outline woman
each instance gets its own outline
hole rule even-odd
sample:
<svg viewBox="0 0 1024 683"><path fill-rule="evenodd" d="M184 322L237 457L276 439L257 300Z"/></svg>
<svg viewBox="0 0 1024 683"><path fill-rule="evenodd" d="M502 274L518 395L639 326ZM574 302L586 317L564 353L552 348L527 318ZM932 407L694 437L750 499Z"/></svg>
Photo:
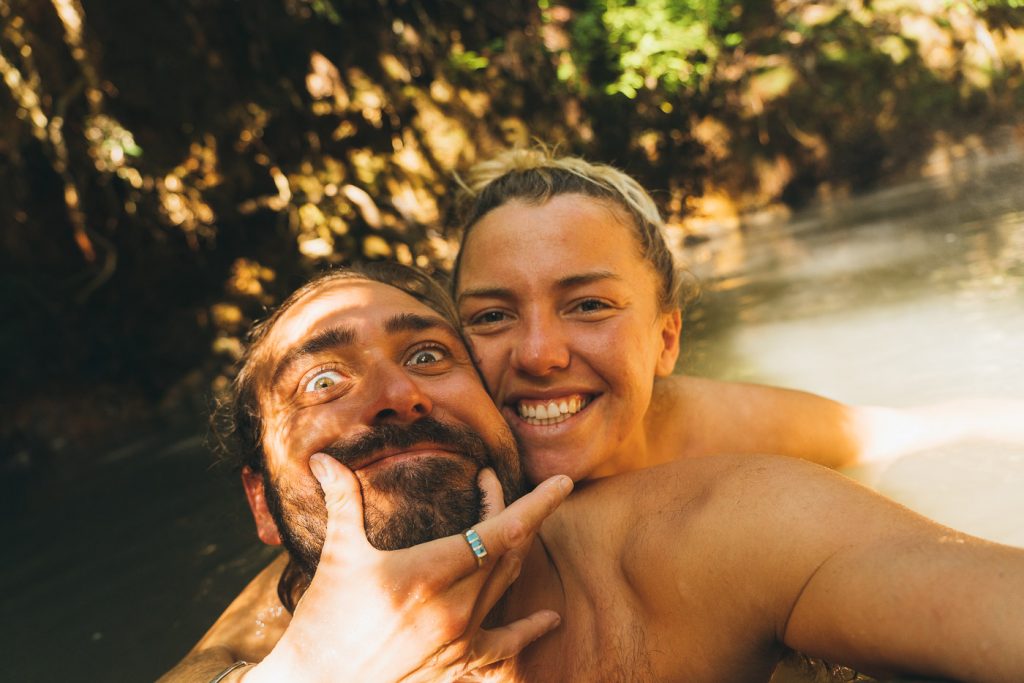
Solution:
<svg viewBox="0 0 1024 683"><path fill-rule="evenodd" d="M805 457L829 466L849 464L862 448L854 427L858 417L839 404L803 393L672 376L678 354L685 283L666 245L661 221L653 201L635 180L610 167L571 158L555 158L542 151L515 150L477 167L470 175L462 241L453 276L453 292L467 336L488 389L522 443L528 476L534 481L562 472L577 480L610 475L683 457L720 453L767 452Z"/></svg>
<svg viewBox="0 0 1024 683"><path fill-rule="evenodd" d="M463 213L463 238L451 285L465 331L488 391L521 441L526 474L535 484L554 474L567 474L576 481L612 475L680 458L729 453L773 453L807 458L832 467L930 445L965 433L950 420L934 420L877 409L855 409L806 393L672 375L679 351L683 281L663 238L661 221L653 201L637 182L613 168L570 158L556 158L543 151L518 150L480 165L470 173ZM203 641L241 654L240 636L252 622L255 606L272 604L279 562L263 573L231 610L236 616L221 621Z"/></svg>

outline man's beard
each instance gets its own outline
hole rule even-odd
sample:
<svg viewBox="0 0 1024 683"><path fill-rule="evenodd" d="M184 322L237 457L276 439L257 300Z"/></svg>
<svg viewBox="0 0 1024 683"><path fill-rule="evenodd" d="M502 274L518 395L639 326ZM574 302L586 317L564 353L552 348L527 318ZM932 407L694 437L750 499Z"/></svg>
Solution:
<svg viewBox="0 0 1024 683"><path fill-rule="evenodd" d="M510 432L501 433L499 446L491 450L477 433L466 427L449 425L427 416L411 425L381 424L354 438L336 443L322 450L350 468L383 449L408 449L427 442L462 457L427 457L386 466L363 483L364 524L369 542L380 550L396 550L463 531L480 521L483 509L482 493L477 482L480 469L489 466L494 469L502 486L506 504L519 497L525 489L518 452ZM326 510L321 488L303 491L264 474L267 503L281 534L283 544L308 581L314 574L322 549L326 532Z"/></svg>

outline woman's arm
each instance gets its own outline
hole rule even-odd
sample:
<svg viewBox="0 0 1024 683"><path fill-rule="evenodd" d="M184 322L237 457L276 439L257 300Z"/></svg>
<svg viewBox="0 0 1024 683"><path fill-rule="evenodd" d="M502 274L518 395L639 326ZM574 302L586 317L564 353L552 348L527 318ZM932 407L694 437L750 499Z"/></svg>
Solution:
<svg viewBox="0 0 1024 683"><path fill-rule="evenodd" d="M655 395L657 423L649 428L664 452L694 456L729 454L775 454L795 457L833 468L882 461L967 439L994 440L1024 446L1024 401L1005 399L969 399L910 409L850 406L810 393L783 388L679 376L664 379Z"/></svg>

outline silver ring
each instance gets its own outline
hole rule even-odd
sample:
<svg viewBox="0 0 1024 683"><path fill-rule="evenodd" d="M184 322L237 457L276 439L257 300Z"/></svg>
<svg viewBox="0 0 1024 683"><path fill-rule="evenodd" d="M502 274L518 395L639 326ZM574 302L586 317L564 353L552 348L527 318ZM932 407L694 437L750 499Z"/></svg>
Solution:
<svg viewBox="0 0 1024 683"><path fill-rule="evenodd" d="M478 533L473 529L468 529L463 535L473 553L478 565L478 568L483 566L484 560L487 557L488 553Z"/></svg>

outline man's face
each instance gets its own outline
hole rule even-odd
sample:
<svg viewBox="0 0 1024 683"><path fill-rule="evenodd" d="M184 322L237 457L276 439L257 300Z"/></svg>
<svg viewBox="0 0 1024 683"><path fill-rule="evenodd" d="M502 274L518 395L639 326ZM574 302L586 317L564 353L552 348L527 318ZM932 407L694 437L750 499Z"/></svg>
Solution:
<svg viewBox="0 0 1024 683"><path fill-rule="evenodd" d="M493 466L507 493L518 493L522 478L512 435L486 394L457 333L441 316L398 289L369 280L332 281L298 301L275 323L255 358L264 436L268 490L266 494L285 545L308 574L315 568L325 536L326 516L322 493L307 464L311 454L326 451L354 471L362 487L367 533L372 544L384 549L400 548L464 530L480 520L482 498L476 480L481 467Z"/></svg>

